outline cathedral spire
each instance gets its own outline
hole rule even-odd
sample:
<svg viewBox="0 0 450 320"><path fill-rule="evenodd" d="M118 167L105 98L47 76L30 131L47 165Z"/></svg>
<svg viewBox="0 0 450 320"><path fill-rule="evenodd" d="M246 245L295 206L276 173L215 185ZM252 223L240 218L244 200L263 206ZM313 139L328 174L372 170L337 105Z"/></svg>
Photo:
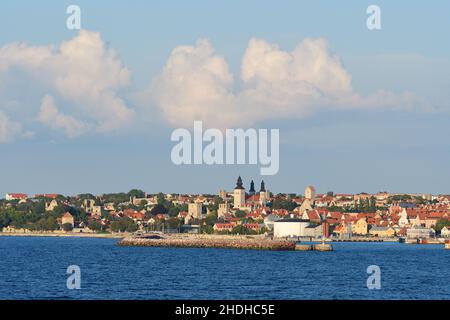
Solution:
<svg viewBox="0 0 450 320"><path fill-rule="evenodd" d="M255 194L255 190L254 181L252 180L250 184L249 194Z"/></svg>
<svg viewBox="0 0 450 320"><path fill-rule="evenodd" d="M260 192L265 192L266 191L265 186L264 180L262 180L261 185Z"/></svg>
<svg viewBox="0 0 450 320"><path fill-rule="evenodd" d="M235 189L245 189L243 186L242 180L240 176L239 176L237 180L236 186Z"/></svg>

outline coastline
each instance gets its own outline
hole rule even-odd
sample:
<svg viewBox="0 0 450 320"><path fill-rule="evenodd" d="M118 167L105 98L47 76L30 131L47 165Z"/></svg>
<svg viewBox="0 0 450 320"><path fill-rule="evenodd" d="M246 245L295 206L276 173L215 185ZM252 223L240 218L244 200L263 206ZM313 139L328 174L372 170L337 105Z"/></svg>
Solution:
<svg viewBox="0 0 450 320"><path fill-rule="evenodd" d="M69 237L92 238L101 238L122 239L131 235L127 233L120 234L96 233L69 233L71 232L63 233L52 233L38 232L16 233L10 233L0 232L0 237Z"/></svg>

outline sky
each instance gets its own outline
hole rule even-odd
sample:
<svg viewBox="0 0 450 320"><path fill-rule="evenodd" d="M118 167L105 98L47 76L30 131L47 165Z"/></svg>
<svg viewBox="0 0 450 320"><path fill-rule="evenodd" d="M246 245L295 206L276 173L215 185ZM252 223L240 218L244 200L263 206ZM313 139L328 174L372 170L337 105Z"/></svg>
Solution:
<svg viewBox="0 0 450 320"><path fill-rule="evenodd" d="M307 185L314 185L319 192L353 193L387 191L391 192L449 194L450 125L450 44L448 40L450 2L435 0L431 6L422 1L243 1L41 1L3 0L0 6L0 195L10 192L75 194L88 192L98 194L139 188L151 193L217 193L220 189L233 190L237 176L241 175L247 188L252 178L258 186L262 178L272 192L302 193ZM201 120L207 128L235 128L280 129L280 165L277 175L260 176L260 165L175 165L170 158L175 143L169 138L176 128L192 129L194 120ZM68 30L66 8L73 3L81 8L81 30ZM369 30L366 25L368 5L377 4L381 10L381 30Z"/></svg>

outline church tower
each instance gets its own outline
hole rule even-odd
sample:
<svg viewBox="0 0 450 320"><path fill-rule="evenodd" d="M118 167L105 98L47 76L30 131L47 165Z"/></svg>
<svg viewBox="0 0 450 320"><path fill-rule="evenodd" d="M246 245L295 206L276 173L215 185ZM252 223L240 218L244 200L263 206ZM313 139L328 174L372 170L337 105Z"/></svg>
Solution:
<svg viewBox="0 0 450 320"><path fill-rule="evenodd" d="M267 201L267 193L265 188L265 184L263 180L262 179L260 190L259 192L260 196L260 203L261 205L265 205Z"/></svg>
<svg viewBox="0 0 450 320"><path fill-rule="evenodd" d="M236 186L234 190L234 208L238 209L241 208L245 206L245 189L243 186L242 180L240 176L239 176L237 181Z"/></svg>
<svg viewBox="0 0 450 320"><path fill-rule="evenodd" d="M255 190L254 181L252 180L250 184L249 195L254 195L256 193Z"/></svg>
<svg viewBox="0 0 450 320"><path fill-rule="evenodd" d="M313 202L315 197L315 188L312 186L307 186L304 193L305 199L307 199Z"/></svg>

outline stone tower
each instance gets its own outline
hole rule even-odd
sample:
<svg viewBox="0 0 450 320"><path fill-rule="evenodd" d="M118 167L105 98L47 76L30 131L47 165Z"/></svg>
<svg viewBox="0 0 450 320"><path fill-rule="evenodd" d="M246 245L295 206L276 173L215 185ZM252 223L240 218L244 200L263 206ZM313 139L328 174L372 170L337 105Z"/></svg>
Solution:
<svg viewBox="0 0 450 320"><path fill-rule="evenodd" d="M219 204L218 213L218 218L223 218L228 213L230 208L229 207L228 202L223 203Z"/></svg>
<svg viewBox="0 0 450 320"><path fill-rule="evenodd" d="M237 209L241 208L245 206L245 189L243 186L242 180L240 176L239 176L237 181L236 186L234 190L234 208L238 208Z"/></svg>
<svg viewBox="0 0 450 320"><path fill-rule="evenodd" d="M263 180L262 179L260 190L259 192L260 196L260 203L261 205L265 205L267 201L267 193L265 188L265 184Z"/></svg>
<svg viewBox="0 0 450 320"><path fill-rule="evenodd" d="M202 219L202 203L198 201L193 202L195 203L189 203L188 206L188 215L193 217L195 219Z"/></svg>
<svg viewBox="0 0 450 320"><path fill-rule="evenodd" d="M304 194L306 199L313 201L314 201L315 195L315 188L312 186L307 186L305 190L305 192Z"/></svg>

